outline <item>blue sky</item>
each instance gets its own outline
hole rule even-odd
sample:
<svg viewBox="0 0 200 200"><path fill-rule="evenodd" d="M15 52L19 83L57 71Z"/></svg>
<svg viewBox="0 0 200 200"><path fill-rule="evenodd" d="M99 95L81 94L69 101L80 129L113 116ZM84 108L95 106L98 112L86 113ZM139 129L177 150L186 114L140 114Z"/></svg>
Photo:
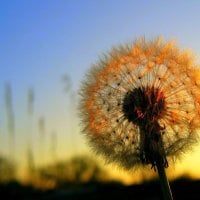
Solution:
<svg viewBox="0 0 200 200"><path fill-rule="evenodd" d="M94 62L104 53L108 51L114 45L134 40L138 36L144 35L149 38L162 34L165 38L176 38L181 45L193 48L198 54L199 46L197 42L200 30L199 17L199 10L200 2L196 1L191 2L185 1L155 1L107 0L96 1L88 0L83 1L79 0L56 0L31 0L27 1L19 0L17 1L0 1L0 11L1 15L0 20L1 33L0 42L0 80L3 82L7 80L12 82L18 91L24 87L30 85L41 86L46 90L56 86L50 83L55 80L64 73L68 73L74 81L76 86L88 67Z"/></svg>
<svg viewBox="0 0 200 200"><path fill-rule="evenodd" d="M97 61L102 54L108 52L113 46L132 41L141 36L145 36L151 38L161 35L166 39L173 39L177 40L178 44L184 48L191 48L199 58L200 52L200 44L199 40L200 32L200 1L174 0L165 1L155 0L64 0L20 0L14 1L0 0L0 109L2 110L0 114L0 142L5 143L6 139L6 115L4 107L4 88L5 82L11 83L13 94L13 105L16 118L16 126L17 144L23 144L18 146L20 152L24 149L27 125L26 118L27 91L30 87L34 88L35 95L34 116L35 124L40 116L46 117L48 124L48 131L56 130L59 134L60 140L66 139L67 135L76 125L78 118L71 114L73 110L70 103L69 94L64 93L63 88L62 75L67 74L70 76L73 83L73 90L76 92L85 73L90 66ZM74 124L71 129L67 126L72 120ZM1 144L0 151L4 152L5 144ZM64 143L61 151L65 150Z"/></svg>

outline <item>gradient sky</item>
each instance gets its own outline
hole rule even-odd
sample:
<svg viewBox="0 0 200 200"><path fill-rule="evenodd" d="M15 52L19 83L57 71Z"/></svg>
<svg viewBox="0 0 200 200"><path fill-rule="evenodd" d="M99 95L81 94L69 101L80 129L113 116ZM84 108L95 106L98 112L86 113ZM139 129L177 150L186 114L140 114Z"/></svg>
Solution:
<svg viewBox="0 0 200 200"><path fill-rule="evenodd" d="M61 0L20 0L14 1L0 0L0 111L0 152L5 155L8 150L8 137L6 125L6 117L4 97L4 87L6 82L9 82L12 88L13 98L13 107L15 115L16 133L16 157L25 157L24 151L26 148L28 131L32 132L32 136L33 145L37 154L39 149L40 137L38 133L37 122L40 117L44 117L47 128L45 138L49 137L44 141L50 145L49 133L56 132L59 145L57 152L59 158L63 159L69 155L72 147L74 151L81 152L84 145L78 134L72 137L71 132L78 132L77 128L78 120L76 116L75 106L70 99L77 90L85 73L92 63L95 63L102 54L107 52L114 46L126 42L130 42L141 36L151 38L161 35L166 39L173 39L177 40L178 45L184 48L192 49L199 60L200 50L200 14L199 10L200 6L200 1L174 0L165 1L155 0ZM186 158L188 164L179 164L183 168L193 172L200 177L200 172L191 169L200 165L200 158L199 154L195 153L190 157ZM27 117L27 92L29 88L33 88L35 93L34 112L32 123ZM64 74L68 74L71 78L73 87L68 92L64 92L65 83L61 80Z"/></svg>

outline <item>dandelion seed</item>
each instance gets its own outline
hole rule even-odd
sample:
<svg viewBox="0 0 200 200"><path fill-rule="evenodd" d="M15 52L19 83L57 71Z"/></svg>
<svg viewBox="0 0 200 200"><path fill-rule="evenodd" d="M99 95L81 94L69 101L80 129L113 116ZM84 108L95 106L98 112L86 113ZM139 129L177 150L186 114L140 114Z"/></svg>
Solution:
<svg viewBox="0 0 200 200"><path fill-rule="evenodd" d="M199 104L200 96L200 84L198 80L200 74L193 61L193 57L185 51L182 51L176 47L175 43L171 41L163 42L161 38L158 38L153 41L147 41L143 38L129 45L122 46L118 48L114 48L111 53L101 60L89 70L85 79L82 84L80 109L82 117L82 123L84 127L84 132L97 153L104 155L108 162L116 162L125 168L129 169L139 164L146 165L150 164L154 169L158 164L162 168L168 167L168 158L180 155L185 149L196 141L197 133L200 123L200 108Z"/></svg>

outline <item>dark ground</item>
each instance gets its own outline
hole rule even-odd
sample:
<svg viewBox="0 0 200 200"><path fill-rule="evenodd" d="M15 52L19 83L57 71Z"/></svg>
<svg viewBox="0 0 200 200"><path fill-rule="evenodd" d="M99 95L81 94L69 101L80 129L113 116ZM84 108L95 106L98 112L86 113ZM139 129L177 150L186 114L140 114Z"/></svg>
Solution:
<svg viewBox="0 0 200 200"><path fill-rule="evenodd" d="M160 187L159 182L155 181L151 181L140 185L124 186L119 183L88 183L84 185L69 186L54 190L43 190L35 189L30 186L23 186L16 182L12 182L8 184L0 184L0 199L11 200L64 200L62 199L71 200L114 200L118 199L123 200L158 200L162 199L162 196ZM187 179L182 178L182 179L177 180L170 183L171 189L173 194L174 200L200 200L200 180L194 181Z"/></svg>

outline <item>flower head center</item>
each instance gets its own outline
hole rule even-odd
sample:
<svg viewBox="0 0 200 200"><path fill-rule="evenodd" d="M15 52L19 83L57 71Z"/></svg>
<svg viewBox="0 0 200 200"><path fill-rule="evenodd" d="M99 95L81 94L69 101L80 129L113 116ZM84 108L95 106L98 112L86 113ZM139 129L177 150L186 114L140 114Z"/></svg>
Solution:
<svg viewBox="0 0 200 200"><path fill-rule="evenodd" d="M159 118L161 118L162 114L166 107L164 94L163 93L160 89L153 87L137 87L139 88L134 88L133 90L128 92L125 96L123 102L123 106L122 108L124 115L129 121L141 126L147 123L153 123L157 122Z"/></svg>

